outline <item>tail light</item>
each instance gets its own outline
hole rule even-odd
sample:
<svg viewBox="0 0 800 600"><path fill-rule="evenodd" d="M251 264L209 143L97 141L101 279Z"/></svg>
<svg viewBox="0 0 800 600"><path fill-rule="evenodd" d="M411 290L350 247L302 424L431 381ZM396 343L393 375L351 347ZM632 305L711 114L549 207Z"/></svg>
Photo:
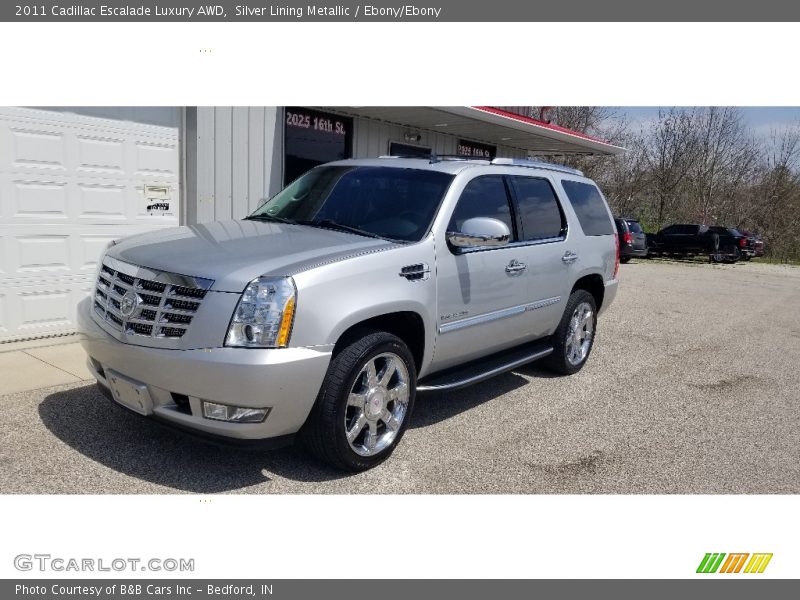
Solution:
<svg viewBox="0 0 800 600"><path fill-rule="evenodd" d="M616 279L618 274L620 263L620 251L619 236L613 236L615 241L615 266L613 274L613 279Z"/></svg>
<svg viewBox="0 0 800 600"><path fill-rule="evenodd" d="M746 247L747 240L745 239L747 238L741 238L739 241L739 246L743 248Z"/></svg>
<svg viewBox="0 0 800 600"><path fill-rule="evenodd" d="M626 244L631 245L632 243L632 234L629 232L627 232L623 234L623 240Z"/></svg>

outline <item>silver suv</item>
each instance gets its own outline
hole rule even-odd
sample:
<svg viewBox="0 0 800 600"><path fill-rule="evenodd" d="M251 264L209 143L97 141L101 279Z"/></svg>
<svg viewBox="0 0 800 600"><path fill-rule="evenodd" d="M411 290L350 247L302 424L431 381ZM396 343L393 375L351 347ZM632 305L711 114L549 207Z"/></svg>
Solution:
<svg viewBox="0 0 800 600"><path fill-rule="evenodd" d="M457 389L541 358L556 373L574 374L586 363L596 335L597 314L609 306L616 294L619 253L612 216L598 187L576 170L537 161L385 158L334 162L310 170L244 219L170 229L130 237L109 246L102 258L93 295L80 304L79 325L90 368L104 393L130 410L193 434L236 442L281 445L297 437L313 454L339 468L354 471L369 469L387 458L403 437L418 393Z"/></svg>

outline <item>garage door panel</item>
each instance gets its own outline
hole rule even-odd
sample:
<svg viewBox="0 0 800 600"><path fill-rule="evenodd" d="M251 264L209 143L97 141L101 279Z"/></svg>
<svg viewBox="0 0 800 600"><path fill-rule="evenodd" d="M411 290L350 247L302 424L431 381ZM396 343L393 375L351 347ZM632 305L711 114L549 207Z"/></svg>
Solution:
<svg viewBox="0 0 800 600"><path fill-rule="evenodd" d="M138 141L136 145L137 173L146 176L173 176L177 174L178 163L175 161L177 144L167 144L142 141Z"/></svg>
<svg viewBox="0 0 800 600"><path fill-rule="evenodd" d="M80 219L106 219L123 220L127 219L126 208L130 202L126 202L128 194L127 186L122 183L107 182L109 183L85 183L78 186L80 200L79 205Z"/></svg>
<svg viewBox="0 0 800 600"><path fill-rule="evenodd" d="M110 175L119 176L125 172L125 138L116 138L96 136L78 136L77 141L79 161L77 168L78 172L90 175Z"/></svg>
<svg viewBox="0 0 800 600"><path fill-rule="evenodd" d="M62 171L68 170L65 163L67 154L65 146L66 143L64 133L56 130L32 129L20 129L11 127L10 132L12 142L11 153L12 167L21 168L29 168Z"/></svg>
<svg viewBox="0 0 800 600"><path fill-rule="evenodd" d="M68 216L68 208L67 185L66 181L55 181L13 180L11 184L11 199L12 213L15 218L31 218L48 220L53 219L66 220Z"/></svg>
<svg viewBox="0 0 800 600"><path fill-rule="evenodd" d="M46 110L0 107L0 342L71 332L75 324L75 306L80 298L90 294L99 257L109 241L154 229L178 225L179 210L179 151L177 126L171 127L126 121L130 113L119 109L120 121L104 117L116 113L114 108L105 109L103 118ZM154 206L165 201L149 202L145 191L150 186L165 187L169 210Z"/></svg>
<svg viewBox="0 0 800 600"><path fill-rule="evenodd" d="M68 235L54 234L37 234L39 235L16 236L18 262L15 269L18 273L35 272L40 273L45 272L64 271L69 272L71 268L71 255Z"/></svg>

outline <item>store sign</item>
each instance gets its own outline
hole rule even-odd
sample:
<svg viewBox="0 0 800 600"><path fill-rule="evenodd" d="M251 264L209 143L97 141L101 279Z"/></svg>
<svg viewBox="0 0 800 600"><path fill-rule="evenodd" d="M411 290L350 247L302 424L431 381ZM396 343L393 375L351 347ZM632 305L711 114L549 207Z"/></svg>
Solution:
<svg viewBox="0 0 800 600"><path fill-rule="evenodd" d="M492 159L496 157L496 146L489 145L471 141L460 139L458 141L458 155L463 156L467 156L481 158Z"/></svg>
<svg viewBox="0 0 800 600"><path fill-rule="evenodd" d="M312 112L301 109L286 109L286 123L287 127L303 129L345 136L348 132L347 125L344 120L339 120L335 116Z"/></svg>

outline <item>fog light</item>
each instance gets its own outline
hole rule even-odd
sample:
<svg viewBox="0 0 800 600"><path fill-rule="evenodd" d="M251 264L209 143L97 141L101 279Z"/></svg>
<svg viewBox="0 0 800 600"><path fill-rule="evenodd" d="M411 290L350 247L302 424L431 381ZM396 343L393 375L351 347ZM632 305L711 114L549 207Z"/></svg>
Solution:
<svg viewBox="0 0 800 600"><path fill-rule="evenodd" d="M238 407L219 404L211 402L203 401L203 414L205 418L222 421L242 423L259 423L264 421L271 408L254 408Z"/></svg>

